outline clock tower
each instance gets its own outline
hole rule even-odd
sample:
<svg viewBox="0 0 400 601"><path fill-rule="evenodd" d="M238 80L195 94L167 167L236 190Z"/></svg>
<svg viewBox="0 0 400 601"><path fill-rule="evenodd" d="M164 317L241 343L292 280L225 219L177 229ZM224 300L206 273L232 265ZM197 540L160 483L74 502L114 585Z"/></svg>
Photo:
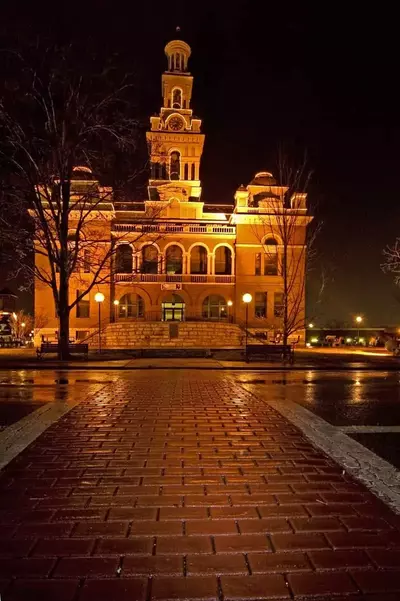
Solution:
<svg viewBox="0 0 400 601"><path fill-rule="evenodd" d="M165 51L168 63L167 69L162 76L162 90L163 104L158 115L150 118L151 129L147 134L151 166L151 173L149 181L149 201L162 201L199 202L201 195L201 187L199 171L204 142L204 136L201 132L201 120L194 117L191 105L193 78L188 71L188 62L191 52L189 45L182 40L176 39L166 44Z"/></svg>

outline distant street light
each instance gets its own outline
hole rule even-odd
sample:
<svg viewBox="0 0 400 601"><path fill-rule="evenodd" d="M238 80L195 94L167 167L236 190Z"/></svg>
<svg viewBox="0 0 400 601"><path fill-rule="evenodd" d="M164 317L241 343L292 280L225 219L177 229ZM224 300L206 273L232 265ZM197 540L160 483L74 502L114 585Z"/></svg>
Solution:
<svg viewBox="0 0 400 601"><path fill-rule="evenodd" d="M230 322L230 309L233 305L233 301L232 300L228 300L227 303L227 310L228 322Z"/></svg>
<svg viewBox="0 0 400 601"><path fill-rule="evenodd" d="M115 323L117 321L118 313L118 308L120 303L118 299L115 299L113 302L115 310L114 311L114 319Z"/></svg>
<svg viewBox="0 0 400 601"><path fill-rule="evenodd" d="M25 322L22 322L21 325L22 329L23 328L26 326Z"/></svg>
<svg viewBox="0 0 400 601"><path fill-rule="evenodd" d="M311 330L314 326L314 324L313 323L309 323L308 326Z"/></svg>
<svg viewBox="0 0 400 601"><path fill-rule="evenodd" d="M361 315L357 315L355 318L356 323L357 323L359 327L363 320L363 317ZM358 326L358 329L357 338L359 342L360 334L360 330Z"/></svg>
<svg viewBox="0 0 400 601"><path fill-rule="evenodd" d="M250 293L246 293L242 295L242 300L245 304L245 311L246 309L245 316L245 359L247 363L248 357L248 348L247 350L248 344L248 306L249 304L252 300L252 296Z"/></svg>
<svg viewBox="0 0 400 601"><path fill-rule="evenodd" d="M100 292L99 292L95 294L95 300L98 304L98 331L99 339L98 348L98 352L101 353L101 331L100 333L101 327L101 306L102 302L104 302L105 298L104 294Z"/></svg>

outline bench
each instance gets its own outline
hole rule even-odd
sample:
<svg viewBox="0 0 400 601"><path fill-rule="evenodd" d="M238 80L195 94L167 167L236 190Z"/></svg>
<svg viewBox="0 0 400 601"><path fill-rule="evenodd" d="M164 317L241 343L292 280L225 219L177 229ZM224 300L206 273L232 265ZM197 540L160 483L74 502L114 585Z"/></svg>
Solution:
<svg viewBox="0 0 400 601"><path fill-rule="evenodd" d="M36 350L38 359L42 358L42 355L52 353L58 354L58 343L42 343ZM77 343L75 344L69 343L68 348L68 352L72 354L83 354L86 360L88 357L89 345L84 343Z"/></svg>
<svg viewBox="0 0 400 601"><path fill-rule="evenodd" d="M263 359L272 358L278 357L284 361L288 360L292 365L294 362L294 351L292 345L268 344L251 344L247 346L246 361L249 362L253 358L259 358Z"/></svg>

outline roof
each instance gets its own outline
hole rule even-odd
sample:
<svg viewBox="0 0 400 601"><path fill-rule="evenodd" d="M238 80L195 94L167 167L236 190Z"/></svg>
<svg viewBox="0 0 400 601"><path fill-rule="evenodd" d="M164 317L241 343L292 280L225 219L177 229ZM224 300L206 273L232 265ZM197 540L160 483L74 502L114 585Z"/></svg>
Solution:
<svg viewBox="0 0 400 601"><path fill-rule="evenodd" d="M266 186L275 185L277 183L271 172L263 171L265 172L260 172L256 173L253 179L250 183L250 185L256 185L263 186L268 185Z"/></svg>

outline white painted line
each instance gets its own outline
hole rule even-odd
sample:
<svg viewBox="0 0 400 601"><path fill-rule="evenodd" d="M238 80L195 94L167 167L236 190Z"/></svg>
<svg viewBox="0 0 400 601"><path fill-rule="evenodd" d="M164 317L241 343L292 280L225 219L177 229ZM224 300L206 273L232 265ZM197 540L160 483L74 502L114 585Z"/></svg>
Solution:
<svg viewBox="0 0 400 601"><path fill-rule="evenodd" d="M57 400L50 402L8 427L0 433L0 469L4 468L7 464L28 446L50 426L75 407L80 402L79 400L66 403L62 401Z"/></svg>
<svg viewBox="0 0 400 601"><path fill-rule="evenodd" d="M316 446L342 466L346 471L362 483L372 492L398 513L400 513L400 472L389 463L348 436L338 428L333 426L303 407L289 400L272 400L263 395L252 386L245 385L243 387L268 404L301 430L306 437Z"/></svg>
<svg viewBox="0 0 400 601"><path fill-rule="evenodd" d="M372 426L356 425L351 426L339 426L338 429L343 432L350 433L400 433L400 426Z"/></svg>

